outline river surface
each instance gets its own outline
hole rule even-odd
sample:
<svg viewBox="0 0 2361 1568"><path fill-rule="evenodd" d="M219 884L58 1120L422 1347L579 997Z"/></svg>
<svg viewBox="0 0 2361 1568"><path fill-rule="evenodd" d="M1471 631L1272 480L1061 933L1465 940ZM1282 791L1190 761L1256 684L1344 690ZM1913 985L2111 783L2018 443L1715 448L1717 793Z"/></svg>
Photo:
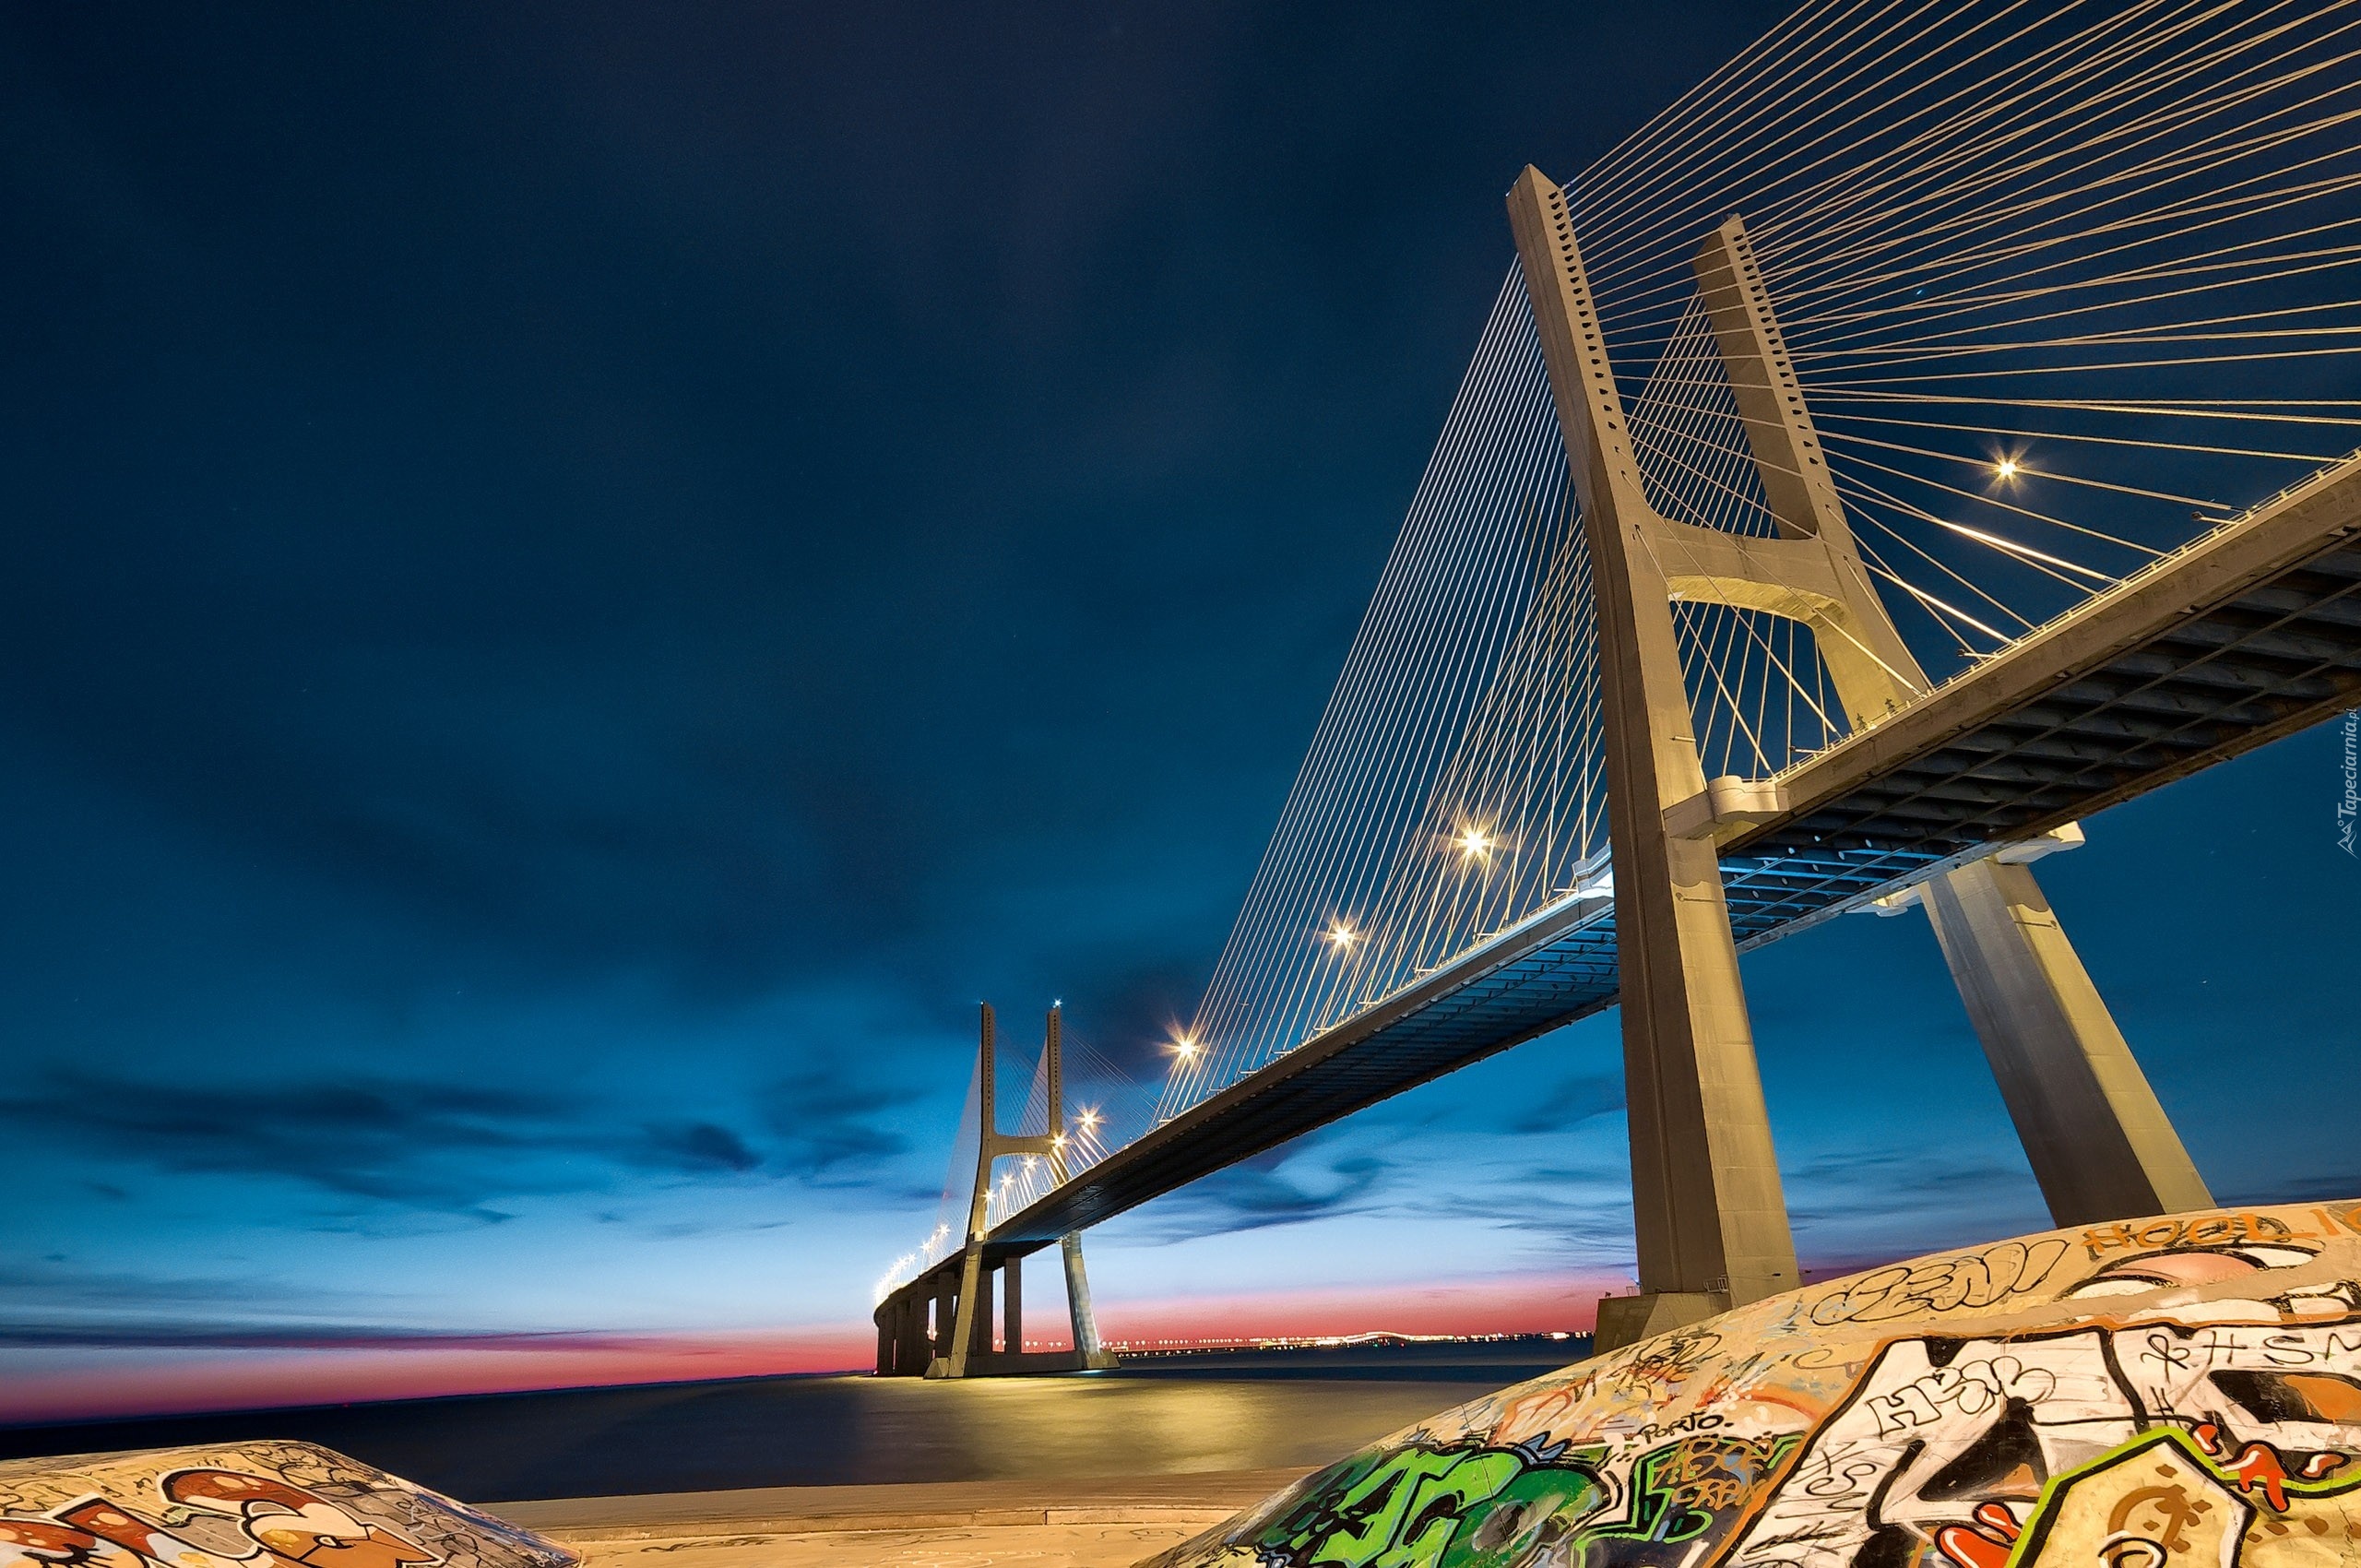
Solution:
<svg viewBox="0 0 2361 1568"><path fill-rule="evenodd" d="M1425 1417L1564 1364L1588 1350L1586 1342L1523 1341L1211 1354L1133 1360L1112 1372L943 1383L858 1376L786 1377L535 1393L0 1430L0 1458L269 1438L314 1441L460 1499L478 1503L778 1486L1053 1479L1308 1467L1326 1463Z"/></svg>

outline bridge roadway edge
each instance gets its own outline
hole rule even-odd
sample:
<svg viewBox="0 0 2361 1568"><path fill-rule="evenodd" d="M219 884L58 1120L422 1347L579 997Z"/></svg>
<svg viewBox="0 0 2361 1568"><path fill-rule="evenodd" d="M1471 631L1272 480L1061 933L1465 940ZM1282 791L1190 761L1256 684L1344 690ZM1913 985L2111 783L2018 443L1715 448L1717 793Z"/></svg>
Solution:
<svg viewBox="0 0 2361 1568"><path fill-rule="evenodd" d="M1793 823L1881 774L1892 773L2119 659L2201 619L2206 612L2312 564L2350 552L2343 542L2361 530L2361 452L2326 469L2029 634L1999 654L1945 683L1887 721L1857 732L1775 775L1792 804L1788 813L1733 837L1726 849L1741 854L1792 829ZM2031 837L2308 727L2343 710L2354 694L2348 687L2290 709L2268 724L2243 728L2233 742L2199 750L2165 769L2149 771L2061 808L2012 824L2014 837Z"/></svg>

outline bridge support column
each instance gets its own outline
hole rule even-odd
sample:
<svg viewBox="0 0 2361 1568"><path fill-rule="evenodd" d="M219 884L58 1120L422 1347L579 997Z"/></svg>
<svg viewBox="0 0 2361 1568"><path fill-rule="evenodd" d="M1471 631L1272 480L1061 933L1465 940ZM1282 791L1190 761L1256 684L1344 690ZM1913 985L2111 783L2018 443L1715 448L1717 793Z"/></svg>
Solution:
<svg viewBox="0 0 2361 1568"><path fill-rule="evenodd" d="M1022 1328L1022 1259L1012 1255L1002 1267L1003 1291L1003 1344L1006 1353L1020 1353L1023 1348Z"/></svg>
<svg viewBox="0 0 2361 1568"><path fill-rule="evenodd" d="M880 1376L923 1375L932 1359L928 1326L928 1316L934 1301L931 1294L920 1294L915 1286L889 1295L873 1314L879 1336L875 1372Z"/></svg>
<svg viewBox="0 0 2361 1568"><path fill-rule="evenodd" d="M1104 1370L1114 1366L1114 1358L1103 1348L1099 1338L1078 1233L1067 1233L1061 1241L1074 1349L1086 1370Z"/></svg>
<svg viewBox="0 0 2361 1568"><path fill-rule="evenodd" d="M1786 544L1669 523L1648 502L1566 203L1557 185L1529 167L1510 192L1509 208L1582 510L1595 573L1638 1260L1642 1296L1602 1304L1601 1349L1796 1286L1797 1272L1713 834L1718 814L1703 770L1669 606L1679 587L1667 574L1702 554L1729 564L1723 576L1769 576L1748 559L1749 547Z"/></svg>
<svg viewBox="0 0 2361 1568"><path fill-rule="evenodd" d="M1928 883L1921 891L1927 910L2053 1218L2060 1227L2212 1207L2212 1196L2027 866L1987 858Z"/></svg>
<svg viewBox="0 0 2361 1568"><path fill-rule="evenodd" d="M963 1294L959 1313L963 1339L969 1358L993 1354L994 1283L998 1270L986 1265L974 1267L971 1286Z"/></svg>
<svg viewBox="0 0 2361 1568"><path fill-rule="evenodd" d="M1098 1336L1079 1232L1067 1232L1059 1241L1067 1296L1072 1340L1071 1361L1074 1370L1104 1371L1113 1368L1116 1359L1103 1348ZM1066 1150L1068 1133L1062 1091L1062 1011L1053 1006L1046 1021L1047 1086L1052 1127L1047 1156L1053 1179L1062 1185L1070 1177ZM1011 1348L1016 1348L1016 1330L1010 1329Z"/></svg>
<svg viewBox="0 0 2361 1568"><path fill-rule="evenodd" d="M896 1301L895 1344L891 1372L893 1375L922 1375L931 1358L931 1347L927 1331L928 1301L921 1298L908 1297Z"/></svg>

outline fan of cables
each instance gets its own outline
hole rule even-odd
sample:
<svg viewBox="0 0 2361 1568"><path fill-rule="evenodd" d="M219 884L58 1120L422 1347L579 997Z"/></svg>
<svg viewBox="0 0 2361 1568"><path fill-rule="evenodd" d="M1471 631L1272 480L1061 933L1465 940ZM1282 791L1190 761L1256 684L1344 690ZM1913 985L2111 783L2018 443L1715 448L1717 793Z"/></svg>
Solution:
<svg viewBox="0 0 2361 1568"><path fill-rule="evenodd" d="M1895 619L1931 673L1977 659L2352 448L2360 410L2350 356L2361 349L2353 264L2361 255L2361 14L2343 5L2136 3L1809 6L1569 186L1618 367L1675 422L1725 397L1708 344L1701 357L1689 255L1703 231L1734 212L1745 220L1861 549Z"/></svg>
<svg viewBox="0 0 2361 1568"><path fill-rule="evenodd" d="M1774 529L1699 297L1691 262L1702 238L1732 214L1744 220L1861 553L1897 626L1931 678L1955 674L2346 453L2355 443L2361 242L2361 10L2291 0L1824 0L1805 6L1566 186L1653 505L1671 518L1749 534ZM1596 647L1587 567L1528 304L1513 268L1491 312L1372 602L1201 1004L1176 1043L1156 1115L1166 1120L1535 912L1599 884L1607 857ZM1686 602L1674 607L1706 773L1765 777L1843 736L1847 722L1807 628L1761 612Z"/></svg>

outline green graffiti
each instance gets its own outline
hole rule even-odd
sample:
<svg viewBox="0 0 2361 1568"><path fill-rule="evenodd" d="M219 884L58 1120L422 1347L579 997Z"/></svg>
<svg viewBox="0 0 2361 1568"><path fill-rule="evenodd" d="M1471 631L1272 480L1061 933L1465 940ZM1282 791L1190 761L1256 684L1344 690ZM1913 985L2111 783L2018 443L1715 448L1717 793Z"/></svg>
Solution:
<svg viewBox="0 0 2361 1568"><path fill-rule="evenodd" d="M1691 1542L1718 1527L1725 1531L1761 1485L1800 1441L1799 1433L1769 1438L1694 1436L1652 1451L1632 1464L1629 1506L1622 1519L1596 1521L1580 1531L1574 1560L1588 1568L1608 1568L1668 1560L1652 1549Z"/></svg>
<svg viewBox="0 0 2361 1568"><path fill-rule="evenodd" d="M1600 1503L1605 1493L1593 1465L1597 1450L1569 1455L1564 1445L1536 1442L1509 1447L1413 1445L1355 1456L1312 1479L1300 1499L1252 1542L1268 1568L1517 1568L1547 1534L1554 1539Z"/></svg>

